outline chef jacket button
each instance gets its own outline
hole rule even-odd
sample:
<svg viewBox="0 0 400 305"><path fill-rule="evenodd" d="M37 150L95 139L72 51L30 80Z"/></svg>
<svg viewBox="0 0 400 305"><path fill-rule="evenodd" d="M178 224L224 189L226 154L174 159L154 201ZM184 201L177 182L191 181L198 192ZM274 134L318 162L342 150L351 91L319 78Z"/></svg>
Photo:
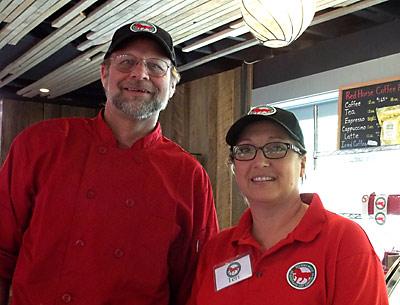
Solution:
<svg viewBox="0 0 400 305"><path fill-rule="evenodd" d="M108 152L108 148L105 146L99 146L98 148L98 152L101 154L106 154Z"/></svg>
<svg viewBox="0 0 400 305"><path fill-rule="evenodd" d="M70 303L72 301L72 297L71 294L67 293L66 293L64 294L63 294L61 298L64 303Z"/></svg>
<svg viewBox="0 0 400 305"><path fill-rule="evenodd" d="M129 208L133 207L135 203L133 199L128 199L125 201L125 205Z"/></svg>
<svg viewBox="0 0 400 305"><path fill-rule="evenodd" d="M86 194L86 195L88 199L92 199L96 196L96 192L94 190L90 189L89 189Z"/></svg>
<svg viewBox="0 0 400 305"><path fill-rule="evenodd" d="M75 245L81 247L82 247L86 244L85 243L83 240L79 239L75 241Z"/></svg>
<svg viewBox="0 0 400 305"><path fill-rule="evenodd" d="M116 258L120 258L124 255L124 251L119 248L117 248L116 250L115 248L114 255Z"/></svg>

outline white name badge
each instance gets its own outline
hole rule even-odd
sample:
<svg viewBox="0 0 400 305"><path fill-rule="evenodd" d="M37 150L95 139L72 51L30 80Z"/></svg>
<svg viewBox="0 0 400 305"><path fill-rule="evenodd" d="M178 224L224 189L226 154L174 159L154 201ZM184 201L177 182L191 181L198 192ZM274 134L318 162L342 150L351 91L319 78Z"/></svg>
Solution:
<svg viewBox="0 0 400 305"><path fill-rule="evenodd" d="M224 288L232 285L242 281L252 276L252 270L251 266L250 255L248 254L235 260L229 262L220 267L214 269L216 292Z"/></svg>

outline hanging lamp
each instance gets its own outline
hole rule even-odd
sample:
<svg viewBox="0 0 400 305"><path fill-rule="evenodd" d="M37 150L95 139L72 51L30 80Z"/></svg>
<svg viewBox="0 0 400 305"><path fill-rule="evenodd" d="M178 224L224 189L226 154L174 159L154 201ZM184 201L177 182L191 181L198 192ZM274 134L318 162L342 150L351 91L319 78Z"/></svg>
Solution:
<svg viewBox="0 0 400 305"><path fill-rule="evenodd" d="M316 0L241 0L241 12L245 23L256 38L265 46L273 48L285 47L291 43L299 37L311 23L315 14Z"/></svg>

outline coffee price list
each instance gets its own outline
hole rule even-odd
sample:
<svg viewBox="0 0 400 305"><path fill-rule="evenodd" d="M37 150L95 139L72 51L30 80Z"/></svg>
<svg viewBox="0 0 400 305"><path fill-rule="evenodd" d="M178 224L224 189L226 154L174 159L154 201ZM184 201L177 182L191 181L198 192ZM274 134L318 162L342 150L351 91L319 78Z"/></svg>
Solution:
<svg viewBox="0 0 400 305"><path fill-rule="evenodd" d="M383 110L390 110L392 116L396 115L396 111L400 114L400 78L383 81L376 81L352 87L341 88L339 100L339 116L338 149L347 149L371 147L382 146L381 131L381 127L377 113ZM399 110L393 109L398 106Z"/></svg>

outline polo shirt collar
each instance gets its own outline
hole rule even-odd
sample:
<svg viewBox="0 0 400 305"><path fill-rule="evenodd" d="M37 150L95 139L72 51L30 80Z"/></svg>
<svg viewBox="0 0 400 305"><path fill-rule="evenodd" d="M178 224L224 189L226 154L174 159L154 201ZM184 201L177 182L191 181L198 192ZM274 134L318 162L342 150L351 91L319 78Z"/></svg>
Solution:
<svg viewBox="0 0 400 305"><path fill-rule="evenodd" d="M318 195L314 193L305 193L301 195L302 201L309 205L309 207L301 220L294 230L289 235L292 240L296 240L304 242L309 242L317 237L327 219L326 212ZM248 208L243 214L238 224L234 230L232 238L232 244L245 244L254 246L258 248L259 246L257 242L252 235L251 230L253 222L251 212L252 211Z"/></svg>
<svg viewBox="0 0 400 305"><path fill-rule="evenodd" d="M241 244L251 245L257 248L259 247L258 243L257 242L254 238L251 233L253 222L252 216L250 208L247 208L242 215L238 224L234 229L233 235L232 238L232 244L240 245Z"/></svg>
<svg viewBox="0 0 400 305"><path fill-rule="evenodd" d="M322 229L324 224L327 220L326 210L325 210L319 197L317 194L306 193L301 195L301 200L310 205L300 222L292 232L293 238L298 241L309 242L315 239L319 233Z"/></svg>

